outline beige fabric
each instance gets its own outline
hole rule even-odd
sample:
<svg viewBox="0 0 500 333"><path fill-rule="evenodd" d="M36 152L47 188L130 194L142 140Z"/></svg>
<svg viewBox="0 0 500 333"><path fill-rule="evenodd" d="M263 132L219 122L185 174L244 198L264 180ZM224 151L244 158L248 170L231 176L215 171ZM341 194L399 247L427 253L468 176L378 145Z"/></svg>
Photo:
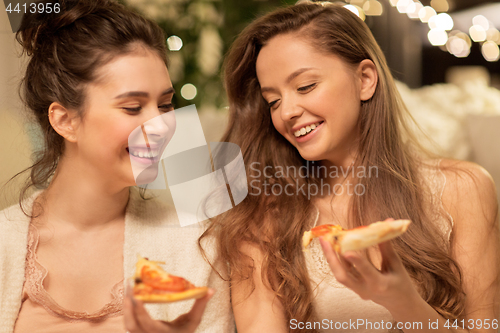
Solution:
<svg viewBox="0 0 500 333"><path fill-rule="evenodd" d="M185 227L180 227L174 208L156 199L144 201L140 198L138 188L130 187L130 199L126 209L125 222L124 255L124 279L133 275L135 263L139 254L149 258L167 262L164 266L167 271L186 278L198 286L209 286L215 289L216 293L209 302L197 332L212 332L217 333L234 332L234 321L230 306L229 285L215 273L201 255L196 242L204 229L201 224ZM12 333L21 307L25 275L30 219L24 215L18 205L14 205L0 212L0 333ZM153 319L172 320L189 311L194 301L186 301L169 304L147 304L146 307ZM33 200L41 193L40 189L24 202L25 211L31 212ZM204 244L209 259L214 260L215 250L210 240Z"/></svg>
<svg viewBox="0 0 500 333"><path fill-rule="evenodd" d="M316 237L309 246L309 251L305 251L306 264L311 280L314 296L313 304L316 312L316 317L319 322L317 327L320 332L354 332L358 333L377 332L383 333L398 332L381 328L387 328L387 322L392 323L393 319L389 311L374 302L362 300L356 293L344 286L336 280L325 258L319 242ZM439 161L432 161L431 166L421 168L427 182L427 186L430 191L428 206L429 212L442 231L443 237L449 239L452 226L451 217L442 209L441 198L446 181L445 175L438 169ZM362 324L357 320L363 320ZM318 219L316 218L315 226Z"/></svg>

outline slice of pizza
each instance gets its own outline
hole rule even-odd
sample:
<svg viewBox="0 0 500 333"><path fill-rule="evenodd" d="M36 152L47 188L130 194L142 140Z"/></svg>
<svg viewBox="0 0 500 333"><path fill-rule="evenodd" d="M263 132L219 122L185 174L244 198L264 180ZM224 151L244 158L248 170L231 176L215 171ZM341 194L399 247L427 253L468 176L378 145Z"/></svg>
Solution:
<svg viewBox="0 0 500 333"><path fill-rule="evenodd" d="M196 287L191 283L183 278L166 273L160 266L164 262L151 261L146 258L140 257L136 265L136 270L134 276L134 282L133 293L135 298L147 303L163 303L174 302L196 298L200 298L206 295L208 291L208 287Z"/></svg>
<svg viewBox="0 0 500 333"><path fill-rule="evenodd" d="M320 237L331 244L333 249L340 254L353 250L361 250L366 248L397 237L406 232L411 222L410 220L393 220L389 221L381 221L373 223L367 226L363 226L347 230L337 225L321 225L313 228L309 231L304 232L303 239L303 244L304 250L308 246L312 239L316 237Z"/></svg>

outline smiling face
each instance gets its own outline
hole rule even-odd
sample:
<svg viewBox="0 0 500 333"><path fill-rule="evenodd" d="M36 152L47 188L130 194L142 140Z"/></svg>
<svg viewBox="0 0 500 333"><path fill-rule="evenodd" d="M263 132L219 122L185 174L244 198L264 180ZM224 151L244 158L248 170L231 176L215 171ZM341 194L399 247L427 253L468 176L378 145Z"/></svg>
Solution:
<svg viewBox="0 0 500 333"><path fill-rule="evenodd" d="M149 174L147 178L156 177L158 162L163 151L175 131L175 118L172 104L173 90L168 71L163 61L153 52L141 49L137 52L119 57L102 67L99 72L103 79L100 83L90 83L86 90L86 108L84 119L77 125L75 143L70 150L77 151L77 159L85 165L87 170L99 178L104 178L106 182L118 182L123 187L144 183L144 175Z"/></svg>
<svg viewBox="0 0 500 333"><path fill-rule="evenodd" d="M360 110L361 100L370 98L373 93L366 95L366 82L361 64L357 66L349 65L333 54L320 53L295 33L274 36L261 50L256 61L256 70L263 97L269 103L272 121L277 131L296 147L301 156L307 160L327 160L335 164L341 164L351 160L356 153L358 134L357 126Z"/></svg>

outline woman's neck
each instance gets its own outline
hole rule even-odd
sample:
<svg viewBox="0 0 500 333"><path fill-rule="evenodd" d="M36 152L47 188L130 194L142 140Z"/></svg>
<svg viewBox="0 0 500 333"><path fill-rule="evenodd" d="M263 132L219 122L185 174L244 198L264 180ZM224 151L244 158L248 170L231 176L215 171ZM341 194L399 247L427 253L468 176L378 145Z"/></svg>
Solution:
<svg viewBox="0 0 500 333"><path fill-rule="evenodd" d="M343 184L347 182L347 181L354 182L356 177L356 172L354 164L356 157L354 154L348 153L343 156L339 156L334 159L323 160L319 163L322 167L326 168L326 181L332 186L339 184ZM323 168L323 174L325 171Z"/></svg>
<svg viewBox="0 0 500 333"><path fill-rule="evenodd" d="M120 189L112 189L101 183L97 180L82 176L77 176L71 173L68 167L62 170L59 166L49 187L43 193L43 197L41 202L43 209L43 221L50 221L51 225L62 224L66 225L70 224L75 228L82 231L98 228L106 227L117 222L123 221L127 204L129 199L129 187L123 187Z"/></svg>

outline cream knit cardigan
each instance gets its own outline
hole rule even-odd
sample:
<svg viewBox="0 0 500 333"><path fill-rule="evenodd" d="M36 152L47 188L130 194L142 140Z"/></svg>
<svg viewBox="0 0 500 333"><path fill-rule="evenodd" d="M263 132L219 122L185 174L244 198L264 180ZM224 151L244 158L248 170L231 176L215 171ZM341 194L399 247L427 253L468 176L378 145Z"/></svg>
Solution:
<svg viewBox="0 0 500 333"><path fill-rule="evenodd" d="M185 227L180 227L174 208L156 199L142 201L137 187L131 187L129 201L126 208L125 222L124 259L124 278L132 277L138 254L153 260L166 261L165 268L167 272L184 277L197 286L210 286L217 291L208 304L201 323L196 332L233 333L235 329L230 303L229 284L221 279L218 275L202 257L197 245L197 240L204 228L199 224ZM25 278L25 262L27 253L28 229L30 221L16 204L0 212L0 333L12 333L21 305L22 291ZM172 320L189 311L194 301L191 300L169 304L147 304L146 307L153 319ZM28 213L32 212L33 201L43 190L37 190L22 205ZM214 254L213 239L203 243L209 258L213 260Z"/></svg>

